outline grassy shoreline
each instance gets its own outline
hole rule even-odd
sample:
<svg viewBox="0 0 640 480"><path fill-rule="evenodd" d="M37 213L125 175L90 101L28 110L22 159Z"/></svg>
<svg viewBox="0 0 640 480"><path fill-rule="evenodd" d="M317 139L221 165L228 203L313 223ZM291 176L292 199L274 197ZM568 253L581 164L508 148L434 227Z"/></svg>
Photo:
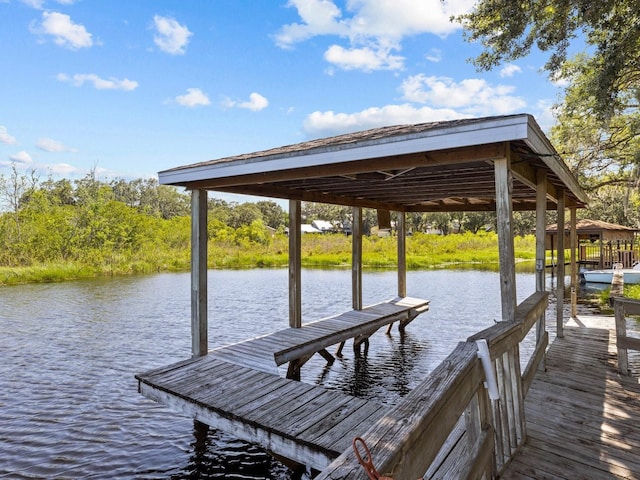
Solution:
<svg viewBox="0 0 640 480"><path fill-rule="evenodd" d="M136 255L112 257L99 264L82 264L77 262L40 264L15 267L0 267L0 285L11 285L56 282L104 276L120 276L168 271L188 271L190 267L189 252L182 249L161 252L137 252ZM465 233L445 236L417 234L407 238L407 268L411 270L442 268L469 268L499 270L497 236L492 233L475 234ZM264 244L253 243L241 245L215 241L209 241L208 264L211 269L238 268L286 268L288 264L288 237L277 234ZM343 235L305 235L302 244L302 266L306 268L345 268L351 266L351 238ZM365 269L395 269L397 265L397 247L396 238L382 238L372 236L363 238L363 265ZM516 260L525 267L533 262L535 255L535 237L515 237Z"/></svg>

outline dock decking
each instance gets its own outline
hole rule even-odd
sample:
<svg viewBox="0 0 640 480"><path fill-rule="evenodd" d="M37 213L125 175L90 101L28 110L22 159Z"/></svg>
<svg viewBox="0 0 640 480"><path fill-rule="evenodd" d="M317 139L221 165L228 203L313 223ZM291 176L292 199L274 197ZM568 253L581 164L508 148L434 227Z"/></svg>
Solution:
<svg viewBox="0 0 640 480"><path fill-rule="evenodd" d="M384 410L379 404L264 372L226 362L210 355L199 357L138 375L140 393L147 397L215 428L226 432L240 439L259 444L264 448L278 454L285 453L288 458L302 464L318 469L324 468L343 451L350 446L353 431L371 426L382 417Z"/></svg>
<svg viewBox="0 0 640 480"><path fill-rule="evenodd" d="M321 353L330 363L333 357L325 349L331 346L342 343L350 339L354 339L356 349L360 343L367 342L368 337L382 327L388 326L397 321L401 331L418 315L428 310L430 301L409 297L397 297L388 301L368 306L360 310L353 310L323 319L303 324L303 328L288 328L265 335L212 350L210 354L229 362L271 373L277 373L277 366L290 362L289 377L299 378L300 368L314 353Z"/></svg>
<svg viewBox="0 0 640 480"><path fill-rule="evenodd" d="M547 371L537 373L528 393L525 404L527 440L521 452L516 456L500 478L526 480L587 478L640 479L640 427L640 386L637 378L621 376L618 372L615 338L614 317L579 315L576 320L570 320L564 331L564 338L556 338L549 348L546 359Z"/></svg>
<svg viewBox="0 0 640 480"><path fill-rule="evenodd" d="M418 315L428 309L429 301L408 297L399 298L306 324L299 328L289 328L239 343L211 350L209 354L136 375L139 382L139 391L146 397L240 439L259 444L264 448L299 463L320 470L328 465L346 449L350 447L354 431L368 430L384 415L384 409L379 403L361 399L280 376L276 367L287 362L294 363L294 372L299 374L301 365L315 353L321 352L326 348L353 338L355 343L363 341L380 328L398 321L401 330Z"/></svg>
<svg viewBox="0 0 640 480"><path fill-rule="evenodd" d="M460 343L454 360L450 358L431 374L427 381L394 407L384 408L378 403L285 378L264 368L250 367L261 358L275 364L274 346L281 349L308 342L304 334L286 346L273 338L260 355L250 357L251 342L242 342L244 350L233 349L234 362L227 361L218 351L138 375L140 392L147 397L243 440L260 444L263 448L324 472L320 477L334 478L338 470L347 468L353 478L364 478L364 473L349 460L354 432L362 432L370 440L380 433L383 446L397 413L397 427L433 433L432 428L445 435L435 414L447 397L455 399L463 410L465 401L445 392L457 390L462 384L453 370L462 367L474 386L482 381L474 343ZM537 372L527 391L525 403L526 441L501 473L501 478L522 480L587 478L640 479L640 430L637 425L640 414L640 386L637 378L620 376L616 346L615 321L613 317L580 315L566 324L563 338L555 338L546 354L546 371ZM469 449L487 452L493 441L491 431L484 428L474 448L463 426L470 425L463 414L448 439L456 445L442 448L424 478L457 478L474 470L464 459L483 458ZM533 318L541 301L533 297L521 305ZM426 418L436 426L417 428ZM405 450L401 443L392 442L395 449ZM416 418L407 424L408 417Z"/></svg>

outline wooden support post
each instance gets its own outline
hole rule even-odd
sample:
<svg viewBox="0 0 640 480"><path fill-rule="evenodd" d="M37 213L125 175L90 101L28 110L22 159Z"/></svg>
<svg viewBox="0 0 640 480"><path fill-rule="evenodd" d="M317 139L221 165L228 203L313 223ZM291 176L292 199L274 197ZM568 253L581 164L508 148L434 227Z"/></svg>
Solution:
<svg viewBox="0 0 640 480"><path fill-rule="evenodd" d="M565 280L565 247L564 243L565 233L565 196L564 189L558 187L557 214L558 236L557 255L558 259L557 266L557 281L556 285L557 291L556 296L557 306L556 313L557 317L556 322L556 334L558 338L563 338L563 316Z"/></svg>
<svg viewBox="0 0 640 480"><path fill-rule="evenodd" d="M302 324L301 303L301 204L300 200L290 200L289 203L289 326L292 328L300 328Z"/></svg>
<svg viewBox="0 0 640 480"><path fill-rule="evenodd" d="M575 318L577 315L577 299L578 277L578 270L576 256L578 246L577 243L577 211L576 207L570 207L570 252L571 274L571 317Z"/></svg>
<svg viewBox="0 0 640 480"><path fill-rule="evenodd" d="M397 259L398 281L398 297L406 297L406 225L406 216L405 212L397 212Z"/></svg>
<svg viewBox="0 0 640 480"><path fill-rule="evenodd" d="M498 236L500 267L500 283L503 321L515 321L515 317L517 304L516 293L515 266L515 257L513 233L512 202L512 194L513 180L510 165L510 149L509 144L505 142L505 157L494 161L496 198L497 230Z"/></svg>
<svg viewBox="0 0 640 480"><path fill-rule="evenodd" d="M618 358L618 365L622 375L629 375L628 362L628 351L626 347L622 347L622 339L626 338L626 315L624 303L619 301L614 301L615 322L616 332L616 343Z"/></svg>
<svg viewBox="0 0 640 480"><path fill-rule="evenodd" d="M354 310L362 310L363 306L362 301L362 215L362 208L358 207L353 207L352 246L352 302Z"/></svg>
<svg viewBox="0 0 640 480"><path fill-rule="evenodd" d="M546 290L545 268L546 264L546 251L545 247L546 227L547 183L547 178L546 171L539 169L537 173L536 206L536 291L541 292ZM543 311L537 321L536 330L536 346L542 342L545 335L546 327L546 313ZM544 357L540 363L540 369L544 371L547 370Z"/></svg>
<svg viewBox="0 0 640 480"><path fill-rule="evenodd" d="M207 245L208 241L207 232L207 191L197 189L191 191L191 317L192 351L193 356L205 356L208 352L208 301L207 290L208 286L207 277Z"/></svg>

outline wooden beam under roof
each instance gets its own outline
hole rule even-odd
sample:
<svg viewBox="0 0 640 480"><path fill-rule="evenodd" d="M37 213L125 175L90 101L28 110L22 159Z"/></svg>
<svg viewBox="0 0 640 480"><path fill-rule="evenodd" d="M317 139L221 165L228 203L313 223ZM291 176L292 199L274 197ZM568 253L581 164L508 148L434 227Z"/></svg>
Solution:
<svg viewBox="0 0 640 480"><path fill-rule="evenodd" d="M336 176L346 176L389 169L407 169L413 167L459 164L486 161L490 161L499 157L501 150L501 144L488 144L484 145L423 153L375 158L363 160L319 166L292 168L284 170L255 173L244 175L220 177L188 182L178 182L172 184L190 188L202 188L215 190L221 187L262 184L290 180L298 180Z"/></svg>

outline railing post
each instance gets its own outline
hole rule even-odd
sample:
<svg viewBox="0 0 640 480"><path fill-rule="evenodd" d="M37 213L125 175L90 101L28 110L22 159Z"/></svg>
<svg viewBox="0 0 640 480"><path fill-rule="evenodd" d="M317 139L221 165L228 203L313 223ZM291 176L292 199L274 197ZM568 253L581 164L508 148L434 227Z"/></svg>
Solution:
<svg viewBox="0 0 640 480"><path fill-rule="evenodd" d="M629 375L628 364L628 351L626 347L621 347L622 341L620 340L626 338L626 323L624 303L615 298L614 301L615 323L616 327L616 340L619 369L623 375Z"/></svg>

